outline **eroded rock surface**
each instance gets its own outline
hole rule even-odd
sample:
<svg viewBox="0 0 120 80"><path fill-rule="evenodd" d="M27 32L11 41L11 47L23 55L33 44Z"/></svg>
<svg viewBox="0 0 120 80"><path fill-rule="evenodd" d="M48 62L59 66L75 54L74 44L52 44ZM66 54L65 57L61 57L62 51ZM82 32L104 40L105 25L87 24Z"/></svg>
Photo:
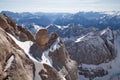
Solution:
<svg viewBox="0 0 120 80"><path fill-rule="evenodd" d="M16 44L2 28L0 28L0 80L33 80L34 78L34 65L32 61L32 60L29 59L27 55L25 55L25 52L17 45Z"/></svg>
<svg viewBox="0 0 120 80"><path fill-rule="evenodd" d="M7 32L11 34L17 38L22 41L28 41L29 40L34 41L34 38L30 31L29 31L21 26L16 25L16 23L9 17L5 15L0 14L0 27L3 29Z"/></svg>
<svg viewBox="0 0 120 80"><path fill-rule="evenodd" d="M35 43L31 46L30 50L30 54L34 56L33 57L41 61L42 59L43 61L43 55L49 56L46 58L48 58L50 62L49 64L51 65L44 65L44 69L45 68L47 72L46 73L43 69L40 73L40 76L41 74L43 80L64 80L64 77L67 80L78 80L78 74L77 63L75 61L71 60L69 54L66 49L65 46L59 36L56 34L55 33L51 34L50 38L47 36L49 35L46 31L44 35L42 31L38 31L37 35L40 32L41 35L38 36L44 36L37 38ZM45 45L44 49L42 44L41 46L41 42L39 46L37 43L39 43L41 40L42 39L44 38L42 37L47 38L49 39L43 43L45 43L44 47ZM47 77L43 76L43 74L47 74L45 75L49 77ZM48 60L46 60L45 63L48 63ZM63 77L61 79L60 75L61 76ZM37 42L38 40L39 42ZM52 64L52 68L51 66ZM58 75L59 77L57 77Z"/></svg>

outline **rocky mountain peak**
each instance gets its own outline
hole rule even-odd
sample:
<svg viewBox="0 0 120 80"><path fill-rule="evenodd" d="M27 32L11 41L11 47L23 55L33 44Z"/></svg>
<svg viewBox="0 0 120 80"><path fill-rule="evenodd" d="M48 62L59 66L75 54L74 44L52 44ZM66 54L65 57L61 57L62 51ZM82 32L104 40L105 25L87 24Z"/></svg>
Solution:
<svg viewBox="0 0 120 80"><path fill-rule="evenodd" d="M47 74L49 77L49 79L44 77L43 74L46 74L41 72L40 73L41 77L45 80L56 80L55 76L53 75L52 74L57 74L56 77L57 75L62 76L60 75L64 76L65 79L70 80L77 80L78 78L77 73L78 75L77 70L77 63L75 61L71 60L69 54L66 49L64 44L59 36L55 33L54 33L50 35L49 35L47 30L46 29L43 29L39 30L36 34L36 41L30 48L30 54L35 58L41 61L42 61L43 64L46 69L47 70L52 69L51 71L51 72L47 72ZM41 38L42 39L44 38L45 40L43 40L45 42L42 42ZM74 75L74 77L72 77L70 76ZM46 43L44 44L40 44L42 43ZM71 74L71 72L73 73L75 74ZM41 45L36 44L38 43ZM55 73L53 72L52 71L55 71ZM45 71L43 70L42 70L43 72ZM64 79L59 79L62 80ZM44 49L43 47L44 45ZM50 74L48 73L52 73ZM57 80L59 80L58 78ZM47 42L46 40L47 39ZM37 42L38 41L40 42ZM48 65L45 65L46 64ZM73 65L70 65L71 64Z"/></svg>

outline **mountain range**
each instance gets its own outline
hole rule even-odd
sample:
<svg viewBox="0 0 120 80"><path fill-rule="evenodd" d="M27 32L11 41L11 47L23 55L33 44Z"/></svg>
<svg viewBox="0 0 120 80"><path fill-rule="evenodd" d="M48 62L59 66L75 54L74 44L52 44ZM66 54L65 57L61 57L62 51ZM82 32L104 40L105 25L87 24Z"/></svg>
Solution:
<svg viewBox="0 0 120 80"><path fill-rule="evenodd" d="M32 33L28 30L21 26L16 25L16 23L9 17L5 15L0 14L0 80L78 80L78 70L76 61L72 60L63 42L60 37L56 34L55 33L51 34L49 34L47 29L42 29L37 32L36 35L32 35Z"/></svg>
<svg viewBox="0 0 120 80"><path fill-rule="evenodd" d="M118 11L112 11L106 12L108 11L100 12L86 12L70 13L48 13L38 12L34 13L26 12L20 13L16 13L8 11L3 11L0 13L5 14L9 16L14 19L17 24L22 25L26 27L28 27L32 25L33 24L34 24L45 27L51 24L54 24L62 26L67 26L69 24L73 24L77 26L80 25L87 28L90 27L95 27L100 29L104 29L109 26L110 27L113 29L117 29L120 28L120 12Z"/></svg>
<svg viewBox="0 0 120 80"><path fill-rule="evenodd" d="M15 79L22 80L120 80L120 26L119 28L120 21L119 23L120 16L119 12L108 12L110 13L104 12L81 12L73 14L67 13L27 13L29 12L23 13L15 13L6 11L2 11L0 15L0 69L0 80L17 80ZM98 25L99 21L102 21L101 24ZM9 15L10 17L7 16Z"/></svg>

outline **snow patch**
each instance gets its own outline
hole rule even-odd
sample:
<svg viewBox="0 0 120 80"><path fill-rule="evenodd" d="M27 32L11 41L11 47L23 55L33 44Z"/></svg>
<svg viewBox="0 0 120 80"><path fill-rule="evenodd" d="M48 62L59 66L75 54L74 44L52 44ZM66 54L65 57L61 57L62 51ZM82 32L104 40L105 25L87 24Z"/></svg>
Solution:
<svg viewBox="0 0 120 80"><path fill-rule="evenodd" d="M101 30L101 35L102 35L106 33L111 31L109 27L107 28L102 31Z"/></svg>
<svg viewBox="0 0 120 80"><path fill-rule="evenodd" d="M100 34L102 35L106 33L108 31L106 29L102 31L101 32Z"/></svg>
<svg viewBox="0 0 120 80"><path fill-rule="evenodd" d="M106 30L101 31L100 35L107 35L107 40L112 40L113 38L113 32L112 31L109 27L105 29Z"/></svg>
<svg viewBox="0 0 120 80"><path fill-rule="evenodd" d="M83 38L85 38L85 36L83 36L79 38L75 41L76 43L82 41Z"/></svg>
<svg viewBox="0 0 120 80"><path fill-rule="evenodd" d="M4 71L6 71L11 65L14 59L14 58L13 54L7 61L7 65L5 67Z"/></svg>
<svg viewBox="0 0 120 80"><path fill-rule="evenodd" d="M61 26L53 24L48 25L46 28L49 28L50 26L54 26L58 28L58 29L65 30L63 29L70 27L68 26Z"/></svg>
<svg viewBox="0 0 120 80"><path fill-rule="evenodd" d="M95 35L93 34L95 33L92 32L88 33L85 35L79 38L75 41L76 43L82 41L89 40L87 39L93 38L91 37Z"/></svg>
<svg viewBox="0 0 120 80"><path fill-rule="evenodd" d="M48 66L52 66L52 59L48 56L49 52L49 48L48 50L44 51L42 55L42 59L41 63L44 63L50 65Z"/></svg>
<svg viewBox="0 0 120 80"><path fill-rule="evenodd" d="M70 27L68 25L67 26L63 26L62 25L63 29Z"/></svg>
<svg viewBox="0 0 120 80"><path fill-rule="evenodd" d="M27 52L27 56L29 54L29 50L33 43L32 41L28 41L22 42L18 40L13 36L11 34L7 33L16 43L18 46L19 44L19 48L20 46L25 52L26 54Z"/></svg>
<svg viewBox="0 0 120 80"><path fill-rule="evenodd" d="M58 29L62 29L62 27L58 25L52 24L49 25L45 28L49 28L50 26L54 26L58 28Z"/></svg>
<svg viewBox="0 0 120 80"><path fill-rule="evenodd" d="M29 54L29 50L33 43L32 41L27 41L23 42L19 41L13 36L11 34L7 33L16 43L18 45L20 46L18 47L21 47L32 61L34 62L36 71L35 72L35 76L34 80L42 80L39 74L39 72L42 70L40 69L44 69L44 68L42 63L38 61ZM6 69L5 68L5 70L6 70Z"/></svg>
<svg viewBox="0 0 120 80"><path fill-rule="evenodd" d="M63 79L64 80L66 80L64 76Z"/></svg>
<svg viewBox="0 0 120 80"><path fill-rule="evenodd" d="M117 51L117 55L115 59L107 63L102 63L98 65L82 64L83 65L79 65L83 67L82 68L86 69L87 67L88 70L91 69L103 68L103 69L108 71L108 74L102 77L97 77L91 80L111 80L109 79L113 76L116 76L117 78L117 76L120 72L120 37L116 39L115 42L115 48ZM81 78L81 74L80 76L80 80L90 80L88 79L83 76Z"/></svg>
<svg viewBox="0 0 120 80"><path fill-rule="evenodd" d="M53 52L57 49L61 48L60 47L59 42L60 42L60 38L57 38L55 42L54 42L50 48L50 51Z"/></svg>
<svg viewBox="0 0 120 80"><path fill-rule="evenodd" d="M54 42L50 48L43 52L42 57L42 63L49 64L47 65L52 66L52 60L49 56L49 52L54 52L55 50L60 48L59 41L60 43L60 39L58 37L55 42Z"/></svg>
<svg viewBox="0 0 120 80"><path fill-rule="evenodd" d="M33 24L34 28L36 32L36 33L41 29L45 29L45 28L35 24Z"/></svg>

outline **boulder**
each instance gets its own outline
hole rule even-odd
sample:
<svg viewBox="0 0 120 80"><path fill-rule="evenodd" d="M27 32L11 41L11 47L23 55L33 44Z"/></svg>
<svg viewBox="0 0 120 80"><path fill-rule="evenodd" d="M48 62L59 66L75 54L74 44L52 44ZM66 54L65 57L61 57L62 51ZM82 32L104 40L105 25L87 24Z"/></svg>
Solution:
<svg viewBox="0 0 120 80"><path fill-rule="evenodd" d="M46 29L42 29L38 31L35 36L36 40L36 43L40 45L40 46L44 46L48 43L49 39L49 37L48 30Z"/></svg>

